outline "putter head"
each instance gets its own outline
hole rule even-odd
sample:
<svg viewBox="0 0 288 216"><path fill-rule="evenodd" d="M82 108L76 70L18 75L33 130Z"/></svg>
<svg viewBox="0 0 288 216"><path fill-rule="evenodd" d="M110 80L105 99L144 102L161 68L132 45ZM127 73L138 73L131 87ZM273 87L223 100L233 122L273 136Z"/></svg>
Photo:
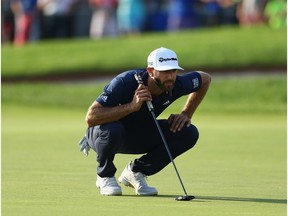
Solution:
<svg viewBox="0 0 288 216"><path fill-rule="evenodd" d="M189 201L195 198L196 197L192 196L184 195L185 196L180 196L175 198L176 201Z"/></svg>

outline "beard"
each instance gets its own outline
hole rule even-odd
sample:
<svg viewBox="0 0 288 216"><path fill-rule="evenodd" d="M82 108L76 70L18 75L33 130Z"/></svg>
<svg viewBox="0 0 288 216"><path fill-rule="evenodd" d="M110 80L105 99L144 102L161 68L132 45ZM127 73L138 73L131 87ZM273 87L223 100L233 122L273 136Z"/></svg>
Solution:
<svg viewBox="0 0 288 216"><path fill-rule="evenodd" d="M161 90L166 91L170 91L168 92L172 91L172 90L174 86L174 81L172 80L168 80L163 82L163 83L159 80L161 79L155 78L155 82L156 84Z"/></svg>

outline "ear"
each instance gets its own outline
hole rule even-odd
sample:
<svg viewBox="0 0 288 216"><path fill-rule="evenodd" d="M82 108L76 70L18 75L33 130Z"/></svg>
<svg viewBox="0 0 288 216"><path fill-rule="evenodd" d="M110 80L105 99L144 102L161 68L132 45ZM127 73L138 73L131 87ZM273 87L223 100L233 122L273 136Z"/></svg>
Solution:
<svg viewBox="0 0 288 216"><path fill-rule="evenodd" d="M153 70L154 72L154 68L147 67L147 71L150 76L150 77L154 77Z"/></svg>

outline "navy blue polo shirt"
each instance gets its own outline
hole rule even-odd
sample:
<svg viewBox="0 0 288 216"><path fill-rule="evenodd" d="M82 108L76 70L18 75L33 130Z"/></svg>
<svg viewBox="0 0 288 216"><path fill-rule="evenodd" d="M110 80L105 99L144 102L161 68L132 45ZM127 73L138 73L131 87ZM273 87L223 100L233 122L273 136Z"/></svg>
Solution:
<svg viewBox="0 0 288 216"><path fill-rule="evenodd" d="M134 76L135 74L139 74L142 78L144 85L147 85L148 77L148 73L146 69L139 69L135 70L130 70L122 73L116 76L108 85L104 87L104 92L95 100L105 107L112 107L128 103L132 101L136 90L139 84L137 82ZM200 89L201 85L201 77L199 73L195 72L189 72L182 75L177 75L174 87L171 93L165 92L159 96L153 98L152 103L154 108L154 112L157 117L171 104L177 99L182 96L187 95ZM124 125L127 128L144 127L149 125L153 120L145 103L143 103L141 109L128 115L120 120Z"/></svg>

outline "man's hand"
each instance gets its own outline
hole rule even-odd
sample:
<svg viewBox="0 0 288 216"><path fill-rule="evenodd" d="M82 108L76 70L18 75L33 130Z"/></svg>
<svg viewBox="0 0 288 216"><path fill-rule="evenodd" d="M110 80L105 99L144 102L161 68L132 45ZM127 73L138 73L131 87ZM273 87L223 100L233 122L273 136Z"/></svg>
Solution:
<svg viewBox="0 0 288 216"><path fill-rule="evenodd" d="M184 126L189 127L191 123L191 121L189 117L183 114L171 114L168 119L168 122L170 126L170 131L174 132L175 133L176 131L180 131Z"/></svg>
<svg viewBox="0 0 288 216"><path fill-rule="evenodd" d="M143 102L148 101L152 101L152 97L150 91L149 92L148 87L142 84L139 84L138 88L136 90L132 101L131 104L133 110L136 111L140 110L141 106L142 106Z"/></svg>

